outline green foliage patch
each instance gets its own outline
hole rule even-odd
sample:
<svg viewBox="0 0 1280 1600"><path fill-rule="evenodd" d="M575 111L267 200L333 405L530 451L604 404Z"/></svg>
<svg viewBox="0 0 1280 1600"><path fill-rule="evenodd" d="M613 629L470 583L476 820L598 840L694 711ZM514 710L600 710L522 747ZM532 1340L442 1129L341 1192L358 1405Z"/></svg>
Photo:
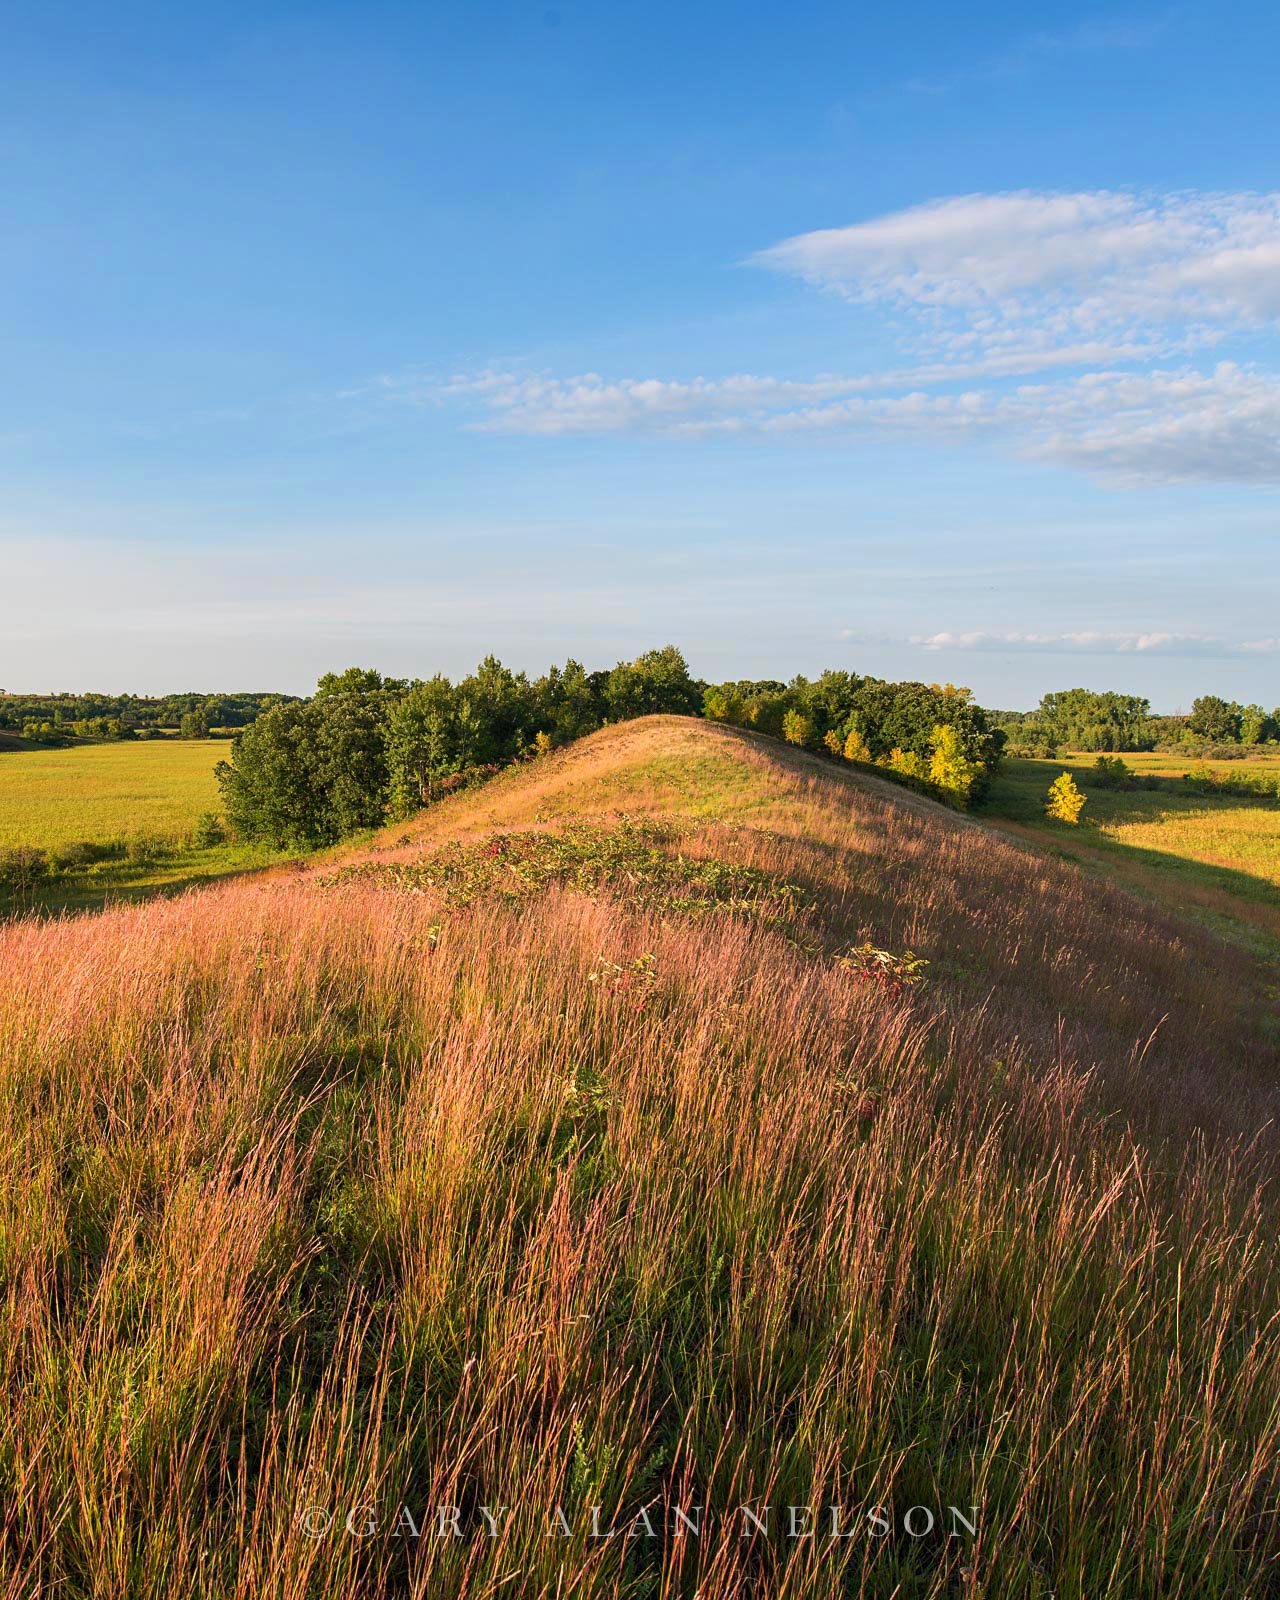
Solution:
<svg viewBox="0 0 1280 1600"><path fill-rule="evenodd" d="M405 893L438 893L447 909L455 912L481 900L526 900L555 885L593 896L610 889L624 893L629 904L646 909L701 915L713 912L741 914L770 925L791 926L811 908L804 890L754 867L709 856L686 854L679 848L695 830L677 823L624 818L614 828L574 819L557 831L523 831L498 834L478 843L449 843L417 862L363 863L338 870L327 883L370 882Z"/></svg>

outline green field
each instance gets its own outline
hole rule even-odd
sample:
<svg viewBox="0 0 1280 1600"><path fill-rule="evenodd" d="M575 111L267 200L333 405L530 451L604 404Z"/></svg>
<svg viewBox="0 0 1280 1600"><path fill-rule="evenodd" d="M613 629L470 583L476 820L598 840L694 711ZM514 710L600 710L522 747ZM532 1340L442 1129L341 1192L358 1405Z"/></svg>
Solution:
<svg viewBox="0 0 1280 1600"><path fill-rule="evenodd" d="M229 755L230 745L226 740L188 741L168 739L81 745L65 748L0 753L0 847L23 845L56 847L74 840L98 841L145 832L175 835L187 833L201 813L218 808L218 791L213 766Z"/></svg>
<svg viewBox="0 0 1280 1600"><path fill-rule="evenodd" d="M1253 756L1239 760L1204 760L1183 754L1151 751L1122 753L1124 762L1140 776L1179 777L1202 765L1218 775L1229 778L1234 774L1265 772L1280 775L1280 751L1273 755ZM1095 753L1067 752L1064 758L1067 765L1089 767L1097 758Z"/></svg>
<svg viewBox="0 0 1280 1600"><path fill-rule="evenodd" d="M1044 845L1096 872L1103 872L1134 889L1213 923L1220 931L1276 952L1280 947L1280 801L1182 793L1173 785L1151 789L1109 789L1098 785L1093 769L1096 755L1080 753L1053 759L1019 759L1007 761L980 813L984 818ZM1050 782L1067 769L1088 798L1078 827L1048 821L1042 808ZM1123 761L1141 777L1176 779L1198 764L1184 757L1153 753L1124 753ZM1211 769L1228 777L1261 771L1280 772L1280 757L1209 763Z"/></svg>
<svg viewBox="0 0 1280 1600"><path fill-rule="evenodd" d="M231 753L227 740L186 741L167 739L0 752L0 913L30 909L77 910L101 907L108 899L140 899L277 861L282 854L262 846L231 841L198 847L191 834L200 815L221 810L214 765ZM49 867L16 878L5 852L31 847L54 854ZM58 864L57 853L78 842L110 848L105 858L73 866Z"/></svg>

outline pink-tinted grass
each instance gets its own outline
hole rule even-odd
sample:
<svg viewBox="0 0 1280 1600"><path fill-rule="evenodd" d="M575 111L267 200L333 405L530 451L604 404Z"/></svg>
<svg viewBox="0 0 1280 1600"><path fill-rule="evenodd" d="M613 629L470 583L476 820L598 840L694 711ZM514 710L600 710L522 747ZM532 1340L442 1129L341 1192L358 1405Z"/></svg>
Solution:
<svg viewBox="0 0 1280 1600"><path fill-rule="evenodd" d="M0 933L0 1268L3 1272L3 1580L11 1596L684 1595L1263 1595L1274 1582L1280 1331L1264 980L1202 937L936 809L775 759L752 740L662 721L598 736L585 751L449 808L460 832L554 823L559 807L585 808L594 758L608 810L720 813L670 844L673 853L738 861L805 888L807 912L787 929L715 907L698 916L639 903L624 881L587 896L556 885L459 909L367 881L264 880L75 922L17 923ZM927 984L890 993L838 958L861 941L929 959ZM913 1505L947 1518L943 1535L911 1539L900 1522ZM713 1507L697 1538L673 1533L676 1508ZM788 1506L815 1507L815 1538L788 1537ZM455 1508L463 1537L438 1536L438 1507ZM893 1536L872 1538L868 1507L893 1518ZM735 1512L770 1505L767 1534ZM947 1539L955 1505L978 1531ZM832 1504L856 1536L830 1538Z"/></svg>

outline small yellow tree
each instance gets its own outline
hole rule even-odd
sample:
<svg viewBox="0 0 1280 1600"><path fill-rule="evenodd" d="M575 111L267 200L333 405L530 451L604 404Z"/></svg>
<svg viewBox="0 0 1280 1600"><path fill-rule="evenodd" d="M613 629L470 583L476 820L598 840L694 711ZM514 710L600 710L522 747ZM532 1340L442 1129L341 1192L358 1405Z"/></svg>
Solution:
<svg viewBox="0 0 1280 1600"><path fill-rule="evenodd" d="M838 756L842 753L842 743L839 733L830 728L823 736L823 744L831 754Z"/></svg>
<svg viewBox="0 0 1280 1600"><path fill-rule="evenodd" d="M534 755L540 757L549 754L552 748L552 737L545 731L540 731L535 735L534 746Z"/></svg>
<svg viewBox="0 0 1280 1600"><path fill-rule="evenodd" d="M1045 810L1051 818L1073 825L1078 824L1080 813L1086 801L1086 797L1078 788L1069 772L1064 770L1058 778L1050 785Z"/></svg>
<svg viewBox="0 0 1280 1600"><path fill-rule="evenodd" d="M844 743L843 754L845 759L854 762L870 763L872 759L871 752L856 724L851 723Z"/></svg>
<svg viewBox="0 0 1280 1600"><path fill-rule="evenodd" d="M933 730L933 749L929 769L929 780L940 790L948 801L961 810L966 806L980 770L978 764L969 759L965 752L959 731L951 724L935 726Z"/></svg>
<svg viewBox="0 0 1280 1600"><path fill-rule="evenodd" d="M796 710L787 710L783 719L783 736L786 741L802 746L808 744L811 733L811 725L808 719Z"/></svg>
<svg viewBox="0 0 1280 1600"><path fill-rule="evenodd" d="M887 758L878 763L901 775L923 779L926 775L923 759L916 751L905 751L899 747L894 747Z"/></svg>

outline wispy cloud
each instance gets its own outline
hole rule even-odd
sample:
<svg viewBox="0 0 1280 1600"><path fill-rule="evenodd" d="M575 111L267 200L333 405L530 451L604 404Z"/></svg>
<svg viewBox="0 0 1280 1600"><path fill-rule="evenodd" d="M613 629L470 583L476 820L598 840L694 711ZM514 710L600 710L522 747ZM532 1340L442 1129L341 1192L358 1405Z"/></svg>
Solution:
<svg viewBox="0 0 1280 1600"><path fill-rule="evenodd" d="M910 637L909 644L931 651L969 651L979 653L1005 653L1012 652L1101 655L1158 655L1224 657L1280 649L1280 640L1232 641L1211 635L1164 632L1115 632L1084 630L1054 633L982 631L944 632Z"/></svg>
<svg viewBox="0 0 1280 1600"><path fill-rule="evenodd" d="M468 406L473 428L531 434L662 433L689 437L722 434L883 433L996 437L1026 455L1120 483L1200 481L1280 483L1280 376L1260 365L1204 356L1223 341L1273 333L1280 320L1280 194L1180 194L1157 197L1098 191L1059 195L1031 193L976 195L941 200L854 225L797 235L755 255L752 262L843 297L853 308L891 314L904 327L902 360L876 370L787 379L747 371L724 377L617 377L490 370L441 378L411 372L384 378L367 390L399 403Z"/></svg>
<svg viewBox="0 0 1280 1600"><path fill-rule="evenodd" d="M755 255L752 261L863 303L894 306L920 314L930 337L946 352L1003 347L1028 337L1032 348L1056 348L1064 341L1111 336L1161 349L1214 338L1227 328L1256 325L1280 316L1280 196L1248 193L1146 197L1106 190L1071 194L1017 193L952 197L858 224L797 235Z"/></svg>

